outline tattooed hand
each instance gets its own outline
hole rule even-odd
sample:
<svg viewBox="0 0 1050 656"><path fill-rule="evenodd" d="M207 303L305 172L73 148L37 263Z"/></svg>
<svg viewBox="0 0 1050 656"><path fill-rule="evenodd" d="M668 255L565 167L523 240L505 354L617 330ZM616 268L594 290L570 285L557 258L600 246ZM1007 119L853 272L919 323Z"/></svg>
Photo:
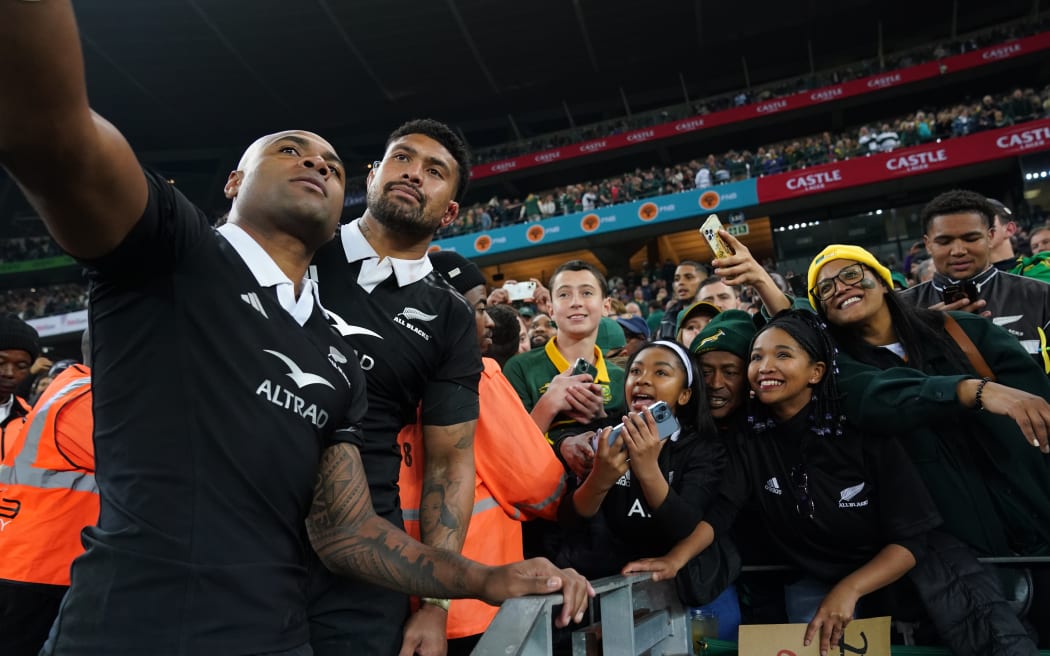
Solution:
<svg viewBox="0 0 1050 656"><path fill-rule="evenodd" d="M376 515L373 510L359 453L353 445L341 443L326 449L323 455L312 509L306 523L311 544L326 567L337 575L353 576L405 593L438 598L479 598L491 603L499 603L508 598L531 594L549 594L560 591L565 601L558 622L562 627L573 621L581 621L589 597L595 594L587 580L572 570L560 570L544 559L535 559L499 567L489 567L466 559L455 553L421 544Z"/></svg>
<svg viewBox="0 0 1050 656"><path fill-rule="evenodd" d="M550 594L561 590L563 598L562 610L556 621L557 627L565 627L571 622L581 623L589 600L595 593L593 588L585 578L572 569L558 569L551 562L544 558L536 558L511 564L502 567L494 568L485 585L485 594L483 599L489 603L497 604L508 598L534 594Z"/></svg>

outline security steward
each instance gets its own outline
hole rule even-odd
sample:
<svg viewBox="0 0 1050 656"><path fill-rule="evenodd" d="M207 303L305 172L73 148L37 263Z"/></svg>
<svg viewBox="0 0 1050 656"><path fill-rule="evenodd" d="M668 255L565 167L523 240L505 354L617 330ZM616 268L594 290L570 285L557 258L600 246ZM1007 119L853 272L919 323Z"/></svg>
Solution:
<svg viewBox="0 0 1050 656"><path fill-rule="evenodd" d="M3 458L7 450L13 442L30 407L26 401L14 393L29 375L33 363L40 353L39 337L36 330L13 314L0 315L0 458ZM5 517L6 510L0 506L0 517Z"/></svg>
<svg viewBox="0 0 1050 656"><path fill-rule="evenodd" d="M69 571L72 560L83 551L79 536L83 526L96 523L100 505L94 479L90 378L88 368L79 365L67 368L50 384L33 409L8 390L27 376L40 351L36 330L14 316L0 317L0 393L6 394L7 415L3 420L3 457L0 463L0 572L0 635L4 636L4 653L11 656L36 656L43 645L70 580Z"/></svg>

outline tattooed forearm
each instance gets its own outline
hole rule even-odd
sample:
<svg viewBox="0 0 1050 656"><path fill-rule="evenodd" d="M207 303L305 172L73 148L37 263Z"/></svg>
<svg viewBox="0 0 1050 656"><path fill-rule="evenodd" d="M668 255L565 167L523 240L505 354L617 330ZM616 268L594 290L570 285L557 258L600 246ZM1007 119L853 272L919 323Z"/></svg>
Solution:
<svg viewBox="0 0 1050 656"><path fill-rule="evenodd" d="M426 544L458 552L462 547L473 508L475 479L473 444L476 420L448 426L423 425L423 429L426 457L424 468L423 495L420 511L421 540Z"/></svg>
<svg viewBox="0 0 1050 656"><path fill-rule="evenodd" d="M359 577L374 583L413 594L449 598L480 595L482 583L487 569L455 554L422 545L374 514L359 455L354 447L344 444L328 448L322 459L321 470L307 527L311 543L326 566L334 573Z"/></svg>

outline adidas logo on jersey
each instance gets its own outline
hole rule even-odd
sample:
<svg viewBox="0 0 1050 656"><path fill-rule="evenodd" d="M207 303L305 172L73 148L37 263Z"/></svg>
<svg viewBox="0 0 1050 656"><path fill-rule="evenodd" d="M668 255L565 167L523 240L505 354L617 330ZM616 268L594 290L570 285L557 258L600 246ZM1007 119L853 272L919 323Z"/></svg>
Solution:
<svg viewBox="0 0 1050 656"><path fill-rule="evenodd" d="M255 292L248 292L250 293L241 294L240 296L243 301L256 310L268 319L268 315L262 305L258 296Z"/></svg>
<svg viewBox="0 0 1050 656"><path fill-rule="evenodd" d="M769 492L779 496L783 494L783 492L776 477L774 476L768 480L765 484L764 489Z"/></svg>

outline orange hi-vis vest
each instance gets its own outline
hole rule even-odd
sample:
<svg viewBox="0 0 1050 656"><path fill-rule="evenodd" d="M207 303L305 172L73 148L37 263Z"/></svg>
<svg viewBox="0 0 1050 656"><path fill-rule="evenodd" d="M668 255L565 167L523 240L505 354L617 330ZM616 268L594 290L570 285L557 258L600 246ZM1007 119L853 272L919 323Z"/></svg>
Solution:
<svg viewBox="0 0 1050 656"><path fill-rule="evenodd" d="M463 556L488 565L502 565L523 559L521 522L533 518L556 519L558 504L565 490L565 470L495 360L483 358L485 367L479 382L479 417L475 431L474 450L476 471L474 505L462 552ZM406 533L420 539L420 506L425 458L421 424L417 421L400 432L397 440L403 456L399 479L400 497ZM447 638L455 639L484 633L499 609L474 599L456 599L450 603L447 625Z"/></svg>
<svg viewBox="0 0 1050 656"><path fill-rule="evenodd" d="M99 497L94 475L93 428L91 382L89 369L73 365L56 377L27 416L21 432L9 446L0 465L0 579L27 583L70 586L70 563L84 551L80 538L83 527L97 523L99 512Z"/></svg>
<svg viewBox="0 0 1050 656"><path fill-rule="evenodd" d="M20 434L25 418L31 408L25 400L17 396L13 396L13 403L8 416L4 419L0 421L0 459L2 459L9 449L13 449L16 442Z"/></svg>

